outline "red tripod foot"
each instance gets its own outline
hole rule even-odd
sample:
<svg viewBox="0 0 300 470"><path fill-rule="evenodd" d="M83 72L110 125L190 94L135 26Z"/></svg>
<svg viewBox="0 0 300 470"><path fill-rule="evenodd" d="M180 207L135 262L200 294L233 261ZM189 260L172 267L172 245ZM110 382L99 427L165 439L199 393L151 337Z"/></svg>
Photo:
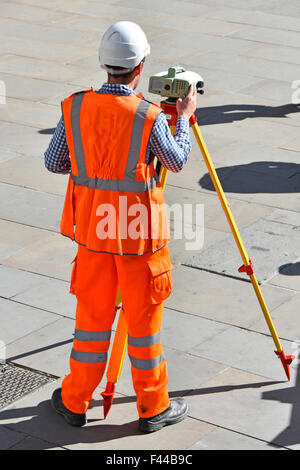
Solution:
<svg viewBox="0 0 300 470"><path fill-rule="evenodd" d="M102 392L101 395L103 398L104 415L104 419L105 419L110 410L110 409L112 405L115 389L115 384L111 382L107 382L106 388L105 392Z"/></svg>
<svg viewBox="0 0 300 470"><path fill-rule="evenodd" d="M290 380L290 365L295 357L296 356L292 355L285 356L285 354L283 350L281 352L275 351L275 353L280 359L284 368L288 380Z"/></svg>

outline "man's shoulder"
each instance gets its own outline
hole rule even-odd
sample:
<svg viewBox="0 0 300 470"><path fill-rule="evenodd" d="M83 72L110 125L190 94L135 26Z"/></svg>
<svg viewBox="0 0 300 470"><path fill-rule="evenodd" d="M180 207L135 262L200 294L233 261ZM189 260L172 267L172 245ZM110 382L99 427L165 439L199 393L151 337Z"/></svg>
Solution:
<svg viewBox="0 0 300 470"><path fill-rule="evenodd" d="M84 94L93 92L93 88L90 88L90 89L78 91L73 93L64 99L63 101L67 101L66 100L74 98L75 96L82 95Z"/></svg>

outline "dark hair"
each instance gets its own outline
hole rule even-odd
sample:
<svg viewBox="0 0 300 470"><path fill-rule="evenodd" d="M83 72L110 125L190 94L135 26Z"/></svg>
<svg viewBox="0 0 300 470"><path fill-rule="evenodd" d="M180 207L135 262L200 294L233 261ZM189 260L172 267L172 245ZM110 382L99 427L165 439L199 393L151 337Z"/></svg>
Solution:
<svg viewBox="0 0 300 470"><path fill-rule="evenodd" d="M134 69L128 72L124 73L122 73L122 70L126 70L125 68L117 66L115 66L105 65L119 73L120 70L120 73L115 74L111 74L108 72L107 71L109 78L115 78L125 80L127 80L135 69L137 68L139 64L134 68ZM145 63L145 56L144 58L141 62Z"/></svg>
<svg viewBox="0 0 300 470"><path fill-rule="evenodd" d="M107 72L109 77L113 78L122 79L127 80L125 79L129 78L132 73L134 69L128 72L124 73L122 73L122 70L127 70L122 67L114 66L110 66L108 67L114 70L114 71L119 72L120 70L120 73L115 74L111 74L108 72Z"/></svg>

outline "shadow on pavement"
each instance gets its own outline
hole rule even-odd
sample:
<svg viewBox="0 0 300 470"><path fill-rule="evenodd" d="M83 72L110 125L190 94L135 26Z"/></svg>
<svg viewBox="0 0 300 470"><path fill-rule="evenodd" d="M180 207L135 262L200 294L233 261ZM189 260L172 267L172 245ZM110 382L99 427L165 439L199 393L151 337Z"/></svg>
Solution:
<svg viewBox="0 0 300 470"><path fill-rule="evenodd" d="M281 403L292 404L292 409L290 421L289 425L277 436L273 440L271 444L274 444L282 446L290 446L300 444L300 366L297 369L297 374L295 386L284 389L270 391L262 393L262 398L266 400L270 400L277 401ZM294 369L296 366L294 361L294 363ZM300 357L298 356L298 362Z"/></svg>
<svg viewBox="0 0 300 470"><path fill-rule="evenodd" d="M43 129L38 131L39 134L45 135L49 135L54 134L54 133L56 129L57 128L50 128L46 129Z"/></svg>
<svg viewBox="0 0 300 470"><path fill-rule="evenodd" d="M264 193L295 193L300 192L300 164L289 162L259 161L258 162L218 168L216 171L220 180L224 191L227 192L243 194ZM198 181L201 187L210 191L215 191L210 175L207 173Z"/></svg>
<svg viewBox="0 0 300 470"><path fill-rule="evenodd" d="M4 425L15 431L23 433L41 440L39 450L46 449L50 449L56 446L70 446L78 444L93 444L111 441L132 436L141 435L138 429L138 419L121 425L107 424L102 417L102 400L92 400L90 408L99 407L99 419L92 418L88 420L89 425L82 428L74 428L65 423L62 417L56 414L51 407L50 400L44 400L36 406L30 407L18 408L16 404L14 408L3 410L0 414L0 420L10 420L11 423ZM183 390L170 392L170 397L179 397L187 395L200 395L216 393L228 392L239 389L259 388L281 383L278 381L269 381L250 384L244 384L233 386L225 386L213 387L191 390ZM137 401L135 396L115 397L113 406Z"/></svg>
<svg viewBox="0 0 300 470"><path fill-rule="evenodd" d="M283 275L291 276L295 276L300 275L300 262L295 262L297 263L291 263L285 264L279 267L279 273Z"/></svg>
<svg viewBox="0 0 300 470"><path fill-rule="evenodd" d="M199 126L213 125L216 124L231 123L237 121L241 121L248 118L274 117L281 118L286 117L291 114L300 112L300 106L295 104L289 104L277 106L271 106L248 104L233 104L231 105L226 105L206 107L202 107L198 108L195 114L197 118Z"/></svg>

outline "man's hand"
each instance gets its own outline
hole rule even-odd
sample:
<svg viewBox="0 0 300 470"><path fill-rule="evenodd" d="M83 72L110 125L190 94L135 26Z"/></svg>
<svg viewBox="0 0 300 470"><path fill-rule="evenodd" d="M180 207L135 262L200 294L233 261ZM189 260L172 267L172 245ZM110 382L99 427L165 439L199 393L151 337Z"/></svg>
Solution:
<svg viewBox="0 0 300 470"><path fill-rule="evenodd" d="M188 94L186 97L179 98L176 103L177 113L178 113L178 117L183 117L189 120L193 115L196 109L197 104L196 101L197 95L196 84L194 83L190 85L190 86Z"/></svg>

